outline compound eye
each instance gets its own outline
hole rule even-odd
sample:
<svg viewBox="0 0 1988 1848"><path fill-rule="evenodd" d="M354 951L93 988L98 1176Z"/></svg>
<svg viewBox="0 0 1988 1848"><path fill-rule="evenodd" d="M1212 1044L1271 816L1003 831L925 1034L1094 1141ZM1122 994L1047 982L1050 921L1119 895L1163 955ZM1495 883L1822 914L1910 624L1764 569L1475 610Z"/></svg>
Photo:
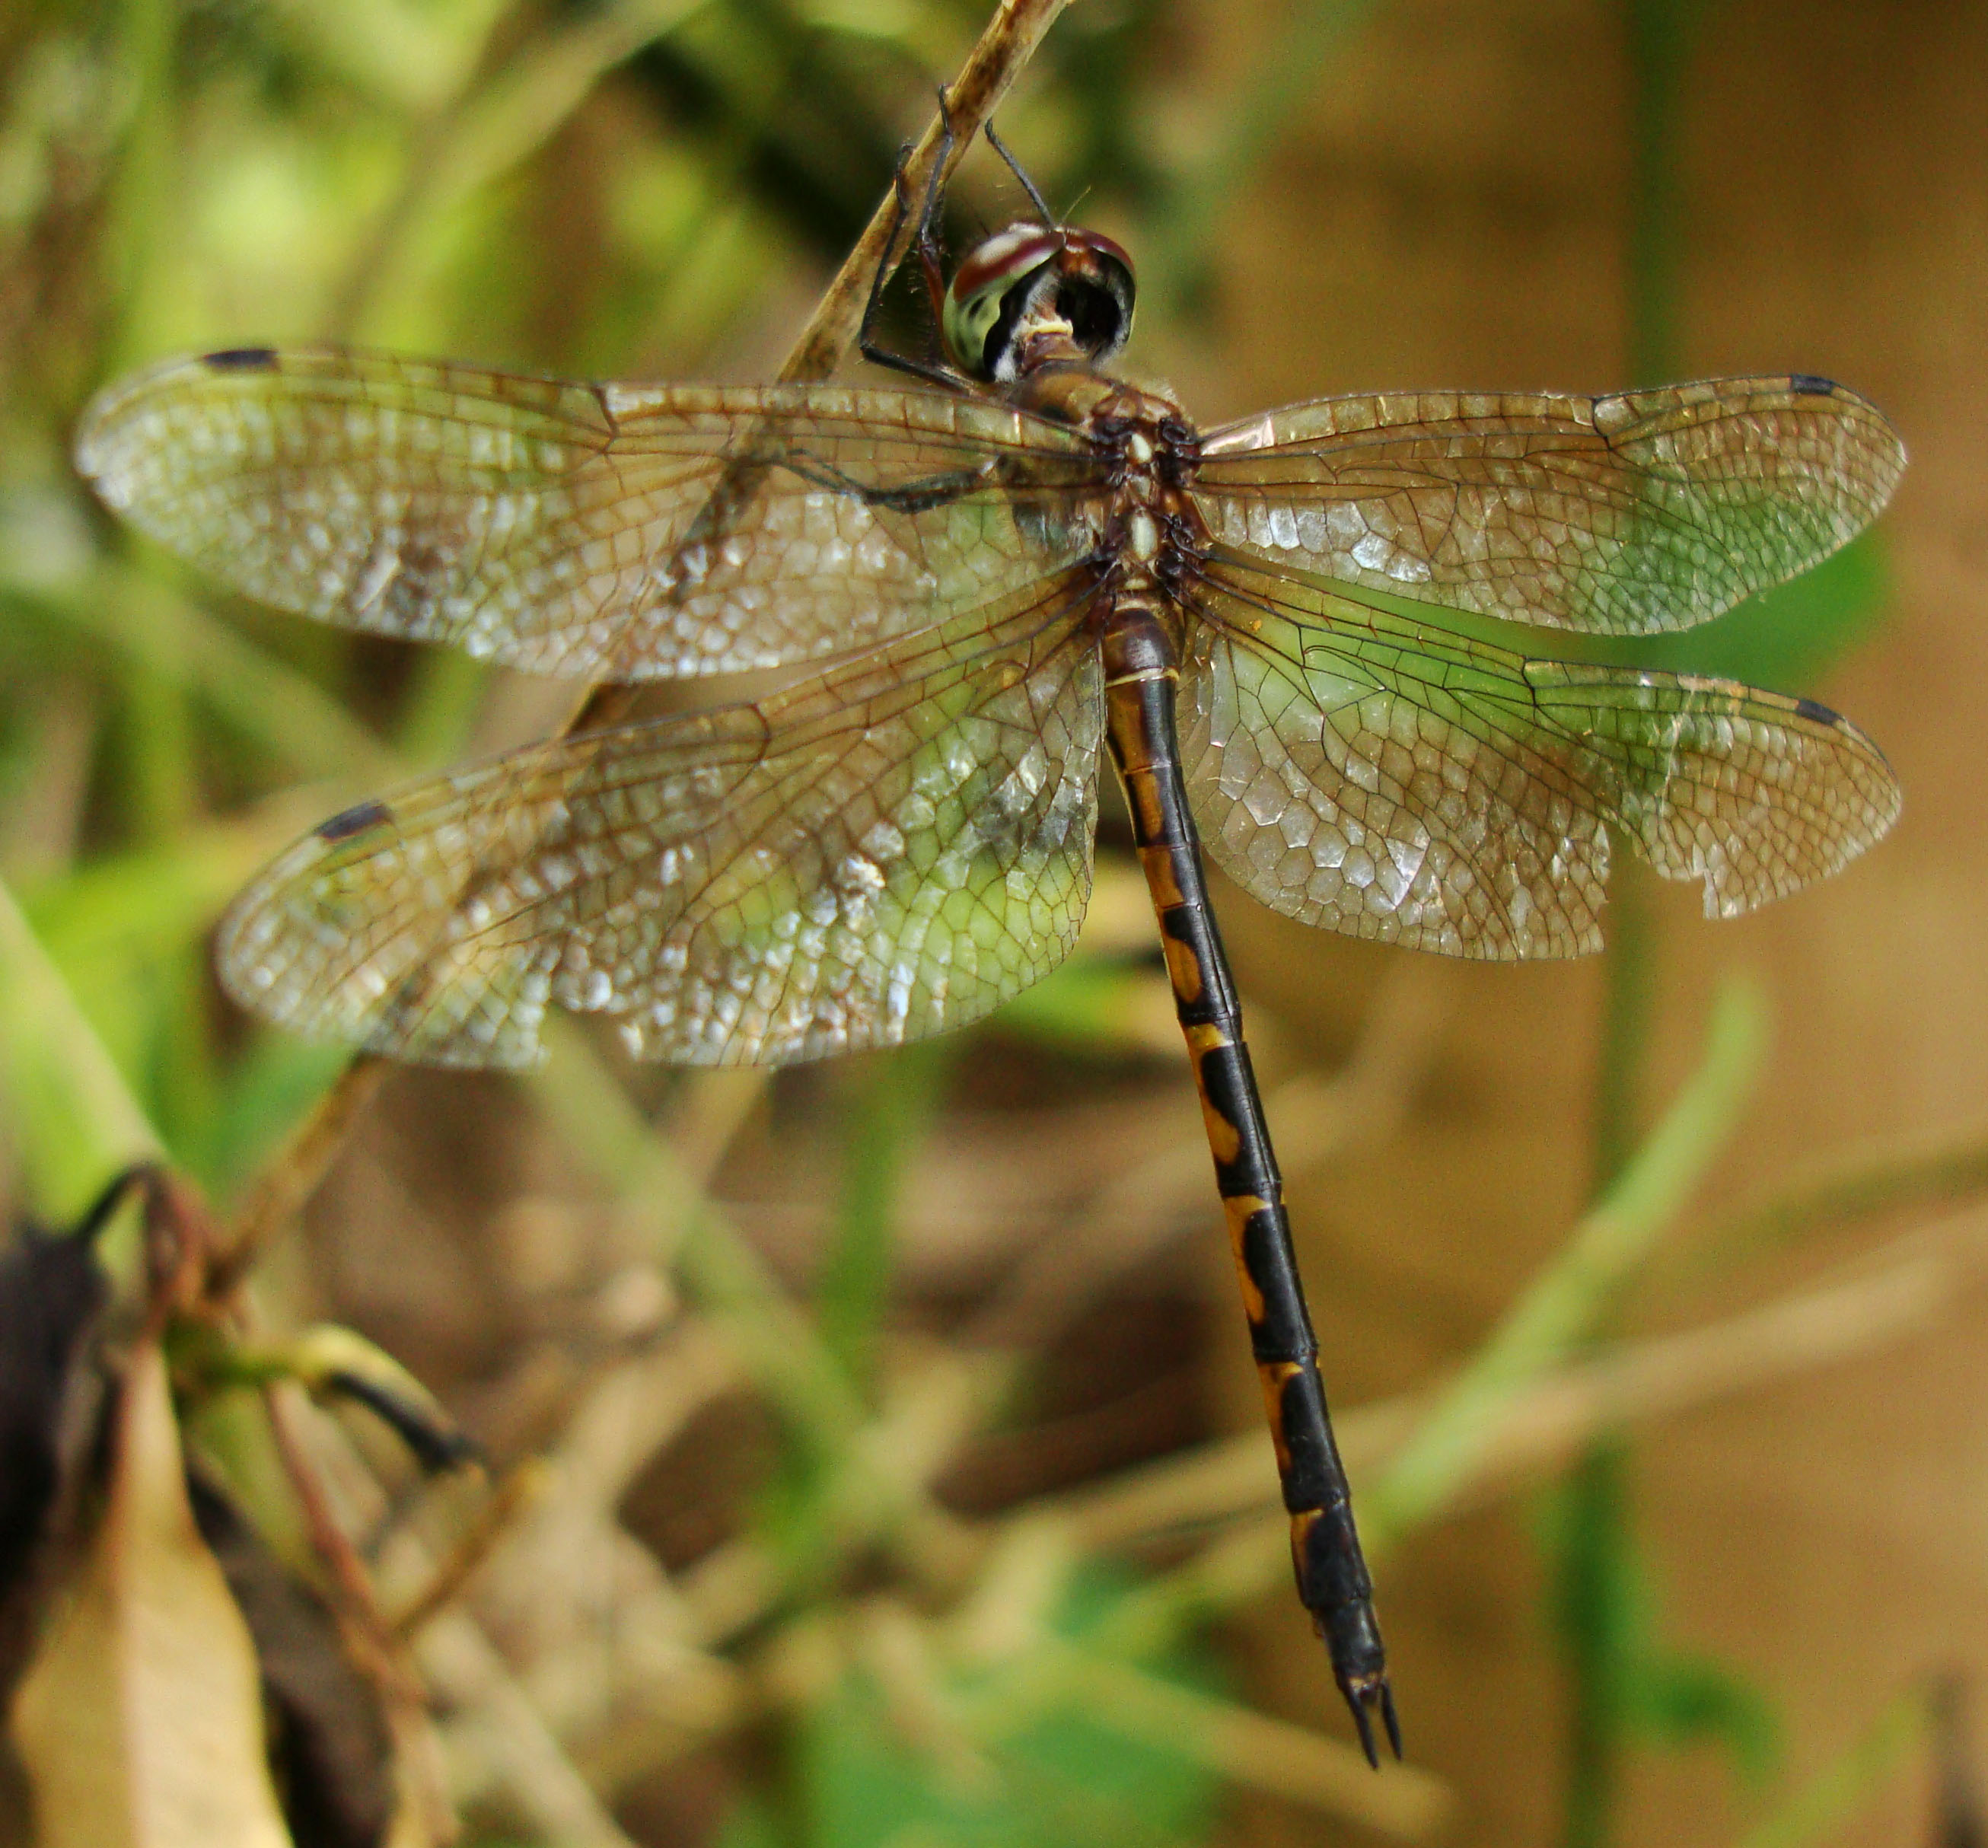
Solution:
<svg viewBox="0 0 1988 1848"><path fill-rule="evenodd" d="M1136 287L1130 257L1114 242L1098 233L1073 231L1067 234L1068 242L1060 265L1063 279L1059 289L1059 309L1071 326L1073 340L1095 360L1110 360L1123 348L1131 331Z"/></svg>
<svg viewBox="0 0 1988 1848"><path fill-rule="evenodd" d="M992 380L1009 331L1011 299L1017 302L1026 295L1028 282L1058 255L1063 244L1060 234L1036 225L1014 225L983 242L962 262L947 292L944 303L942 332L948 357L963 371L979 380Z"/></svg>

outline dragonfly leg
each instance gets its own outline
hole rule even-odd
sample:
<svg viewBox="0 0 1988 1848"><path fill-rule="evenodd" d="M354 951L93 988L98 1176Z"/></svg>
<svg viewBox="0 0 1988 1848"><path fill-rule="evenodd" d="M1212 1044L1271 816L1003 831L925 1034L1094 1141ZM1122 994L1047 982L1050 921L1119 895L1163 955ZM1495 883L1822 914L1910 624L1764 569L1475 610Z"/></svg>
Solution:
<svg viewBox="0 0 1988 1848"><path fill-rule="evenodd" d="M1036 208L1046 229L1057 229L1059 222L1030 177L1004 143L998 137L990 120L983 127L986 137L1017 179Z"/></svg>
<svg viewBox="0 0 1988 1848"><path fill-rule="evenodd" d="M883 344L876 331L884 294L899 238L911 215L908 171L913 145L907 141L900 149L893 177L894 213L884 250L874 272L858 335L858 350L872 364L904 373L952 392L961 391L965 383L954 371L931 356L930 346L943 313L944 279L938 268L938 243L931 226L936 215L942 178L955 140L943 88L940 91L941 135L916 221L912 245L930 301L932 319L928 330L928 356L922 358L897 352Z"/></svg>
<svg viewBox="0 0 1988 1848"><path fill-rule="evenodd" d="M1273 1152L1243 1035L1239 1002L1208 897L1179 762L1175 722L1175 660L1158 618L1122 610L1105 643L1107 738L1127 792L1137 844L1159 923L1178 1014L1192 1060L1265 1400L1287 1513L1298 1593L1327 1648L1335 1679L1350 1708L1369 1762L1378 1763L1373 1723L1378 1718L1397 1758L1401 1739L1368 1576L1354 1521L1348 1485L1335 1443Z"/></svg>
<svg viewBox="0 0 1988 1848"><path fill-rule="evenodd" d="M805 479L860 501L864 505L910 514L950 505L998 480L997 466L993 461L927 477L886 488L869 485L803 450L780 458L781 465Z"/></svg>
<svg viewBox="0 0 1988 1848"><path fill-rule="evenodd" d="M915 238L915 247L931 314L931 330L934 334L943 322L945 289L942 252L936 231L941 197L941 180L955 142L948 101L943 84L936 91L942 134L929 173Z"/></svg>

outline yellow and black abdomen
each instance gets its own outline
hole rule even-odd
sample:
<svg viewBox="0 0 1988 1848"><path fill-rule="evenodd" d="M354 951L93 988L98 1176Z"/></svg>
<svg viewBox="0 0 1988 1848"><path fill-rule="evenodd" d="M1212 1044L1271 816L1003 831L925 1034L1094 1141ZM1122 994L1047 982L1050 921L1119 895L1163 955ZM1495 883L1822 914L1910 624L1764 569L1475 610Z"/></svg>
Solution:
<svg viewBox="0 0 1988 1848"><path fill-rule="evenodd" d="M1328 1646L1337 1681L1351 1707L1370 1758L1374 1754L1370 1718L1377 1711L1398 1755L1398 1732L1368 1576L1354 1525L1346 1478L1336 1449L1278 1172L1243 1036L1239 1005L1207 895L1180 766L1175 725L1177 652L1161 615L1140 600L1121 600L1104 637L1107 738L1126 789L1136 843L1156 912L1179 1019L1192 1062L1276 1448L1300 1596Z"/></svg>

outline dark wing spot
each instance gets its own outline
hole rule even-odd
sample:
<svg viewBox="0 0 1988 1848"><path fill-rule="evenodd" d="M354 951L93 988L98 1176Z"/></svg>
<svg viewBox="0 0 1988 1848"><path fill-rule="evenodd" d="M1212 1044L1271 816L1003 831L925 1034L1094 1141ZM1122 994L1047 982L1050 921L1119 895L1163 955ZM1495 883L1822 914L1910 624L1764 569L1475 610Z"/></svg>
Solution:
<svg viewBox="0 0 1988 1848"><path fill-rule="evenodd" d="M319 838L329 844L336 844L351 838L376 826L391 821L390 810L383 803L372 799L353 806L320 825L316 832Z"/></svg>
<svg viewBox="0 0 1988 1848"><path fill-rule="evenodd" d="M272 370L276 368L278 356L275 349L265 346L219 350L204 355L204 363L214 370L228 371Z"/></svg>
<svg viewBox="0 0 1988 1848"><path fill-rule="evenodd" d="M1797 374L1790 376L1787 382L1789 390L1798 394L1833 395L1838 389L1833 381L1817 375Z"/></svg>
<svg viewBox="0 0 1988 1848"><path fill-rule="evenodd" d="M1820 725L1833 727L1843 723L1841 715L1825 705L1810 698L1803 698L1796 701L1796 711L1800 717Z"/></svg>

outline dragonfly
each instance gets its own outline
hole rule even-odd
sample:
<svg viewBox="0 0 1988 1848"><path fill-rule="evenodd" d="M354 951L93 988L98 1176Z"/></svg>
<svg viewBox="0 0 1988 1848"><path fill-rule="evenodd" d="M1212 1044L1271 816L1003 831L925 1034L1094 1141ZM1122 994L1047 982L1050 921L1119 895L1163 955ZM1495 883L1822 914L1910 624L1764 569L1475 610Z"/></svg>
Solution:
<svg viewBox="0 0 1988 1848"><path fill-rule="evenodd" d="M1621 638L1685 629L1816 564L1885 507L1905 460L1892 426L1856 393L1814 376L1730 378L1608 396L1428 390L1324 398L1201 431L1171 396L1114 370L1134 315L1133 262L1110 238L1060 221L998 140L1033 211L943 269L935 177L918 201L900 169L891 251L907 231L933 314L924 355L895 352L877 336L888 255L872 282L860 349L910 386L585 383L326 346L233 348L165 363L106 389L81 419L76 463L107 505L229 586L279 608L360 630L444 642L528 671L631 684L768 668L806 669L768 698L561 737L346 809L276 860L233 907L218 938L221 979L250 1010L303 1032L434 1066L528 1067L551 1008L610 1018L634 1056L697 1066L784 1063L911 1042L976 1021L1050 971L1073 948L1090 890L1102 749L1121 779L1204 1116L1268 1413L1298 1586L1371 1762L1377 1720L1399 1757L1396 1708L1276 1164L1202 860L1278 913L1347 934L1479 960L1571 957L1596 951L1612 842L1626 842L1667 878L1699 881L1708 915L1736 915L1841 868L1892 826L1900 790L1875 745L1827 706L1721 680L1554 657L1551 631Z"/></svg>

